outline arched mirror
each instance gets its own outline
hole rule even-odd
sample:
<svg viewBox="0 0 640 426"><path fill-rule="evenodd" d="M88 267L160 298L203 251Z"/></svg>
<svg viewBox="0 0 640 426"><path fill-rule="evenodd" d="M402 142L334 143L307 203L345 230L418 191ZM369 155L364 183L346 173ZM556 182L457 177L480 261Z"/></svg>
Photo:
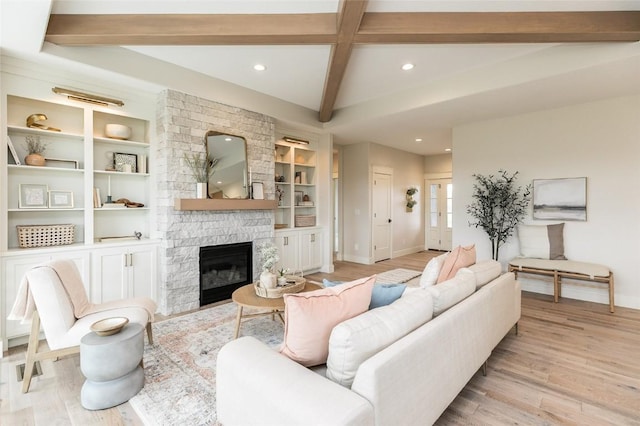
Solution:
<svg viewBox="0 0 640 426"><path fill-rule="evenodd" d="M214 198L243 199L248 198L248 182L247 173L248 169L246 155L246 140L242 137L234 135L226 134L215 131L208 131L205 136L205 141L207 152L211 157L217 160L213 173L209 180L208 190L209 198Z"/></svg>

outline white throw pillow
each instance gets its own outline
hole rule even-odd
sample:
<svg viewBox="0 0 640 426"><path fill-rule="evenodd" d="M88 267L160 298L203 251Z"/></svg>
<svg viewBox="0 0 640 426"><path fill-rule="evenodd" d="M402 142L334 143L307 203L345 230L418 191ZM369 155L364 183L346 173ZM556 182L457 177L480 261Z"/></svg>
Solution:
<svg viewBox="0 0 640 426"><path fill-rule="evenodd" d="M445 253L443 254L431 259L426 265L420 278L420 287L424 288L429 287L435 284L439 275L443 265L446 258L449 253Z"/></svg>
<svg viewBox="0 0 640 426"><path fill-rule="evenodd" d="M518 237L520 245L520 251L521 257L558 260L565 260L563 234L564 223L549 225L518 225Z"/></svg>
<svg viewBox="0 0 640 426"><path fill-rule="evenodd" d="M331 380L346 387L351 387L358 369L362 363L380 351L427 322L432 318L433 306L432 298L427 290L418 289L398 299L391 304L371 310L343 322L333 328L329 341L329 353L326 364L327 368L326 376Z"/></svg>
<svg viewBox="0 0 640 426"><path fill-rule="evenodd" d="M455 277L425 289L430 292L433 298L433 315L437 316L475 292L476 288L476 278L474 273L468 268L460 268Z"/></svg>

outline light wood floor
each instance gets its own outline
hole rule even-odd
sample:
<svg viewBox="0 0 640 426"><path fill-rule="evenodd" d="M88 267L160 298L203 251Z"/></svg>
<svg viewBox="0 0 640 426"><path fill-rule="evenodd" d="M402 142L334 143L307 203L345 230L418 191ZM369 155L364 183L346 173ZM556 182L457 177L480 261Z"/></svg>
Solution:
<svg viewBox="0 0 640 426"><path fill-rule="evenodd" d="M522 312L518 337L512 331L497 347L489 360L487 377L477 373L438 421L438 425L640 425L640 311L616 307L616 314L610 314L606 305L563 299L555 305L551 296L523 293ZM25 347L10 349L0 363L0 425L140 425L140 421L128 403L112 409L92 412L83 409L78 399L83 380L77 355L43 363L43 375L32 382L32 390L26 395L20 394L20 383L16 380L15 365L23 361ZM307 277L320 282L322 278L348 280L396 268L421 270L429 259L439 253L423 252L366 266L338 261L334 274L312 274ZM197 424L197 419L186 419L184 425Z"/></svg>

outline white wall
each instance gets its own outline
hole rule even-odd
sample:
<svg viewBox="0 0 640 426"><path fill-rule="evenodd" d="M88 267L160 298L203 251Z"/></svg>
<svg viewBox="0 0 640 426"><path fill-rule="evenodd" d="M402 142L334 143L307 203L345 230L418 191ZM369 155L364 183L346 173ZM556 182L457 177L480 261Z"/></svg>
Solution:
<svg viewBox="0 0 640 426"><path fill-rule="evenodd" d="M490 258L490 244L485 232L468 226L470 218L466 213L466 207L471 201L473 174L496 174L500 168L511 172L520 171L519 182L524 186L537 178L587 177L587 222L565 222L565 253L569 259L603 264L609 266L615 274L616 305L636 308L640 308L640 287L638 283L640 266L640 95L609 99L557 109L459 126L453 131L454 233L454 245L476 243L478 259ZM563 297L607 303L607 293L603 286L568 281L563 287ZM523 279L523 289L552 294L551 280ZM500 259L504 265L519 252L517 237L512 237L501 251ZM544 224L555 222L532 221L530 205L526 223Z"/></svg>
<svg viewBox="0 0 640 426"><path fill-rule="evenodd" d="M452 154L441 154L439 155L432 155L424 157L424 173L427 174L452 173Z"/></svg>
<svg viewBox="0 0 640 426"><path fill-rule="evenodd" d="M368 264L371 257L370 249L371 241L371 223L369 217L370 200L369 165L369 144L355 144L344 146L342 151L343 159L343 168L341 172L341 176L343 199L343 238L344 260Z"/></svg>

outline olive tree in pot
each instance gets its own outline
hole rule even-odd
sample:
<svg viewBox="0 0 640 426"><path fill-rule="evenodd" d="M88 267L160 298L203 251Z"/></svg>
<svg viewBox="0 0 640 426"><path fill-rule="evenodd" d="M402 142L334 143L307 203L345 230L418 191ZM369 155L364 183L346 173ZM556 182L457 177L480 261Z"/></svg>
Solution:
<svg viewBox="0 0 640 426"><path fill-rule="evenodd" d="M490 175L486 176L477 174L472 175L476 181L473 187L474 191L472 197L474 201L467 207L467 213L475 219L468 224L477 228L482 228L488 235L491 242L493 259L498 261L500 248L513 233L516 227L523 219L530 201L531 193L531 185L523 186L516 186L516 179L518 172L511 174L503 170L499 170L499 176Z"/></svg>

